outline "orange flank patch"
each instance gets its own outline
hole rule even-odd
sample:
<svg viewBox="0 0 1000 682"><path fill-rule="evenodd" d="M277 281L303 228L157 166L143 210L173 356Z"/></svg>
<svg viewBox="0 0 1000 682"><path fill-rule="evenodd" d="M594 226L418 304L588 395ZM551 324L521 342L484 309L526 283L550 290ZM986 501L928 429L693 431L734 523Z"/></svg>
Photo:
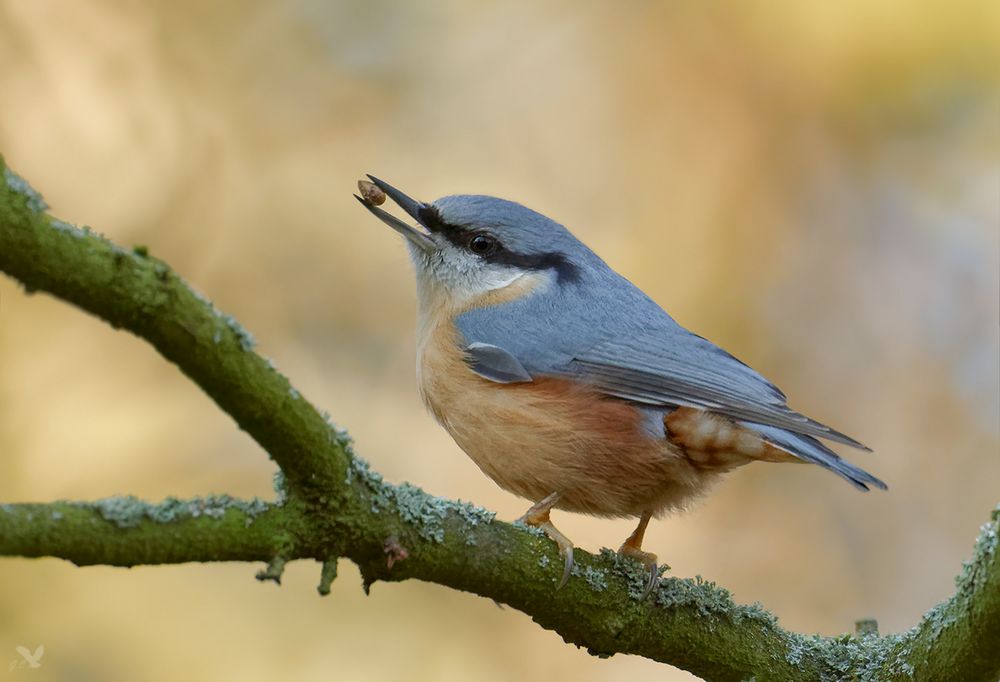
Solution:
<svg viewBox="0 0 1000 682"><path fill-rule="evenodd" d="M754 460L774 462L800 462L797 457L768 443L757 433L736 423L725 417L698 408L682 407L665 416L664 421L670 441L681 448L694 463L702 467L728 469Z"/></svg>
<svg viewBox="0 0 1000 682"><path fill-rule="evenodd" d="M533 382L506 384L492 382L475 374L466 363L454 317L472 307L495 305L526 295L549 280L540 275L528 275L508 286L470 301L450 299L432 280L418 280L419 299L417 371L420 393L429 410L482 471L504 489L535 502L559 492L556 508L610 517L654 516L687 506L726 471L752 460L789 461L790 456L764 443L755 434L728 421L697 410L678 410L669 416L662 431L653 412L602 394L594 387L561 378L535 377ZM663 437L667 427L671 437Z"/></svg>
<svg viewBox="0 0 1000 682"><path fill-rule="evenodd" d="M556 508L605 516L632 517L648 512L658 513L684 506L706 489L717 471L695 465L675 444L653 434L648 417L633 405L603 396L588 386L562 379L540 377L531 383L497 384L475 375L465 363L457 343L457 332L449 320L425 327L429 332L421 338L418 371L420 391L431 412L484 473L505 489L535 502L554 492L561 493Z"/></svg>

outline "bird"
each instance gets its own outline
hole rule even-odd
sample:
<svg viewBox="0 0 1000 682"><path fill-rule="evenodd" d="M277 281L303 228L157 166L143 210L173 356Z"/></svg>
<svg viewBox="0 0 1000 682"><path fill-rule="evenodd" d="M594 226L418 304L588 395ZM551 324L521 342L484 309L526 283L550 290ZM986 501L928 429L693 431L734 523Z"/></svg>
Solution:
<svg viewBox="0 0 1000 682"><path fill-rule="evenodd" d="M562 588L572 573L574 544L551 523L552 509L613 518L638 518L638 525L617 551L648 568L647 596L659 578L658 556L641 548L650 519L688 507L725 473L753 461L813 463L836 474L863 491L888 488L884 482L839 456L824 441L871 451L859 441L790 409L785 394L766 378L728 352L680 325L656 302L610 266L561 224L516 202L484 195L450 195L429 203L418 201L370 174L358 183L361 205L404 237L417 275L417 382L424 405L474 463L502 488L533 503L518 521L543 530L557 545L563 560ZM379 207L388 197L417 224L412 224Z"/></svg>

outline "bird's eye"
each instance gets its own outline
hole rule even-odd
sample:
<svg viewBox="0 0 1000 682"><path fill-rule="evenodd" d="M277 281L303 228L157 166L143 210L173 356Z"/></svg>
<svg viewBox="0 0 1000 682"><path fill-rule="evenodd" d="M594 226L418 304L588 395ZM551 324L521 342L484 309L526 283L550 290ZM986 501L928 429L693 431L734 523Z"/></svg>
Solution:
<svg viewBox="0 0 1000 682"><path fill-rule="evenodd" d="M481 256L486 256L495 252L499 246L499 242L494 238L487 235L480 234L472 237L468 244L469 249L474 253Z"/></svg>

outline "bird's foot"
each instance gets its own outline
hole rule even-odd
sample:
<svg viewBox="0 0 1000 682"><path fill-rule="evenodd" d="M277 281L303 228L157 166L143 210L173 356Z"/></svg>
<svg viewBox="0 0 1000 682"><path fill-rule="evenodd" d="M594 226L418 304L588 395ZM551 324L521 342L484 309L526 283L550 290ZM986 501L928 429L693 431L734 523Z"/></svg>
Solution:
<svg viewBox="0 0 1000 682"><path fill-rule="evenodd" d="M643 601L649 596L658 581L659 575L659 567L657 555L642 550L626 541L618 551L619 556L630 558L642 564L646 569L648 573L647 584L640 600Z"/></svg>
<svg viewBox="0 0 1000 682"><path fill-rule="evenodd" d="M568 581L573 566L574 560L573 552L574 546L572 542L564 535L549 521L537 524L529 524L541 529L557 544L560 554L564 561L564 568L562 576L556 590L561 589Z"/></svg>
<svg viewBox="0 0 1000 682"><path fill-rule="evenodd" d="M647 510L641 516L637 527L621 546L618 552L620 556L630 557L644 565L648 571L648 581L642 596L643 602L648 596L659 579L659 569L656 555L645 551L641 549L645 531L652 516L653 511Z"/></svg>
<svg viewBox="0 0 1000 682"><path fill-rule="evenodd" d="M564 569L562 577L556 589L561 589L567 582L572 570L574 559L573 554L574 544L553 525L550 519L550 511L557 501L559 497L558 493L553 493L538 503L532 506L517 522L541 529L555 542L564 561Z"/></svg>

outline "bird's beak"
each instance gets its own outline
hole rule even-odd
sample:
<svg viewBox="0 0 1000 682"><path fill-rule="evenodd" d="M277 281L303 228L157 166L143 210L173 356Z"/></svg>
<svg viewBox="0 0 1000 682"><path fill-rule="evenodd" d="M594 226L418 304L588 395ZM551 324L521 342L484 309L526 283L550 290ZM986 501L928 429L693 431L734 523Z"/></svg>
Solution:
<svg viewBox="0 0 1000 682"><path fill-rule="evenodd" d="M393 229L405 237L414 245L426 253L432 253L438 248L428 232L408 224L375 205L367 198L356 195L354 196L373 214ZM421 225L425 227L420 216L420 210L427 205L417 201L385 182L371 175L367 175L373 184L401 207L404 211Z"/></svg>

